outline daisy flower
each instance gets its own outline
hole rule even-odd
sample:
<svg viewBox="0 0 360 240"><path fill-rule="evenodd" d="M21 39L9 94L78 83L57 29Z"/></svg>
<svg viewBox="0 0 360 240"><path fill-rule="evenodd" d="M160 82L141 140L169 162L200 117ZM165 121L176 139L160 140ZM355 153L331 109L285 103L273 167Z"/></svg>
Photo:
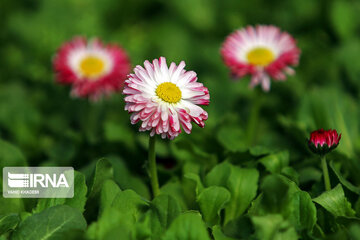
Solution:
<svg viewBox="0 0 360 240"><path fill-rule="evenodd" d="M113 92L120 91L122 88L127 75L130 71L130 63L127 55L123 49L115 45L105 45L98 39L93 39L89 41L81 37L76 37L70 41L63 44L58 51L53 61L53 66L56 73L56 79L58 83L72 85L71 95L77 97L89 97L96 100L103 95L108 95Z"/></svg>
<svg viewBox="0 0 360 240"><path fill-rule="evenodd" d="M210 96L207 88L201 83L197 82L197 74L193 71L188 71L184 70L185 64L183 60L178 66L172 62L168 68L165 57L160 57L160 59L155 59L151 64L148 60L144 62L144 68L141 66L136 66L133 74L130 74L125 82L125 86L123 92L126 95L125 100L126 104L125 109L131 114L131 123L134 124L141 121L140 131L150 131L150 137L159 134L163 138L167 137L173 140L181 131L181 127L185 132L189 134L192 128L192 121L201 127L205 125L204 121L208 119L208 113L197 105L208 105Z"/></svg>
<svg viewBox="0 0 360 240"><path fill-rule="evenodd" d="M221 54L225 63L230 69L234 76L240 78L246 75L252 75L250 86L253 87L260 83L264 91L270 91L270 78L281 81L286 80L286 74L294 75L295 71L290 67L297 65L299 60L300 51L297 47L294 38L286 32L281 32L279 28L271 26L260 25L256 27L249 26L245 28L236 31L228 36L221 49Z"/></svg>

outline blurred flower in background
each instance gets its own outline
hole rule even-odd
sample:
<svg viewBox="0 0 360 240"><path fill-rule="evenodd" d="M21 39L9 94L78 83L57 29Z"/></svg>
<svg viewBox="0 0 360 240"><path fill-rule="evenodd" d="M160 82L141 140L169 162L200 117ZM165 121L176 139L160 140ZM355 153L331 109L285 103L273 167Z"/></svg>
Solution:
<svg viewBox="0 0 360 240"><path fill-rule="evenodd" d="M116 45L105 45L98 39L93 39L89 41L81 37L75 37L74 39L63 44L55 56L53 63L56 74L56 79L59 83L72 85L72 96L79 97L89 97L95 101L103 95L108 95L114 92L121 90L125 79L130 70L130 64L128 56L123 49Z"/></svg>
<svg viewBox="0 0 360 240"><path fill-rule="evenodd" d="M126 95L125 100L126 104L125 109L131 113L131 123L135 124L141 120L142 121L140 131L145 131L149 129L151 137L158 133L163 138L167 137L172 140L181 133L180 125L188 135L192 128L191 121L202 127L206 126L204 122L208 117L208 113L197 105L208 105L210 96L207 88L201 83L197 82L197 74L193 71L184 71L185 62L181 61L178 67L173 61L168 69L165 57L161 57L159 60L155 59L152 64L148 61L144 62L145 69L138 65L134 70L134 74L130 74L130 78L125 81L125 87L123 93Z"/></svg>
<svg viewBox="0 0 360 240"><path fill-rule="evenodd" d="M252 75L250 86L253 87L260 83L264 91L270 91L270 77L276 80L286 80L286 74L294 74L294 70L290 67L298 64L300 52L295 43L295 41L292 36L285 32L281 32L279 28L272 26L259 25L254 28L251 26L238 30L228 36L222 47L221 52L224 62L230 69L234 76L240 78L248 74Z"/></svg>

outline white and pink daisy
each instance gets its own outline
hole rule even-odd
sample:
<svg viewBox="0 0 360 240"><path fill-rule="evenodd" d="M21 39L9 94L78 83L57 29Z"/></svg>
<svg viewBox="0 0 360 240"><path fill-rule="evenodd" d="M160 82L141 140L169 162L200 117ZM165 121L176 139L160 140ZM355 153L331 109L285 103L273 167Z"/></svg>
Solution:
<svg viewBox="0 0 360 240"><path fill-rule="evenodd" d="M225 63L230 69L232 74L236 77L240 78L246 75L252 75L250 86L253 87L260 83L264 91L270 91L270 77L276 80L282 81L286 80L286 74L294 75L295 71L290 67L297 65L299 60L300 50L296 47L296 42L292 36L285 32L281 32L280 29L274 26L268 26L261 25L254 27L250 26L236 31L228 36L223 45L221 51L222 56Z"/></svg>
<svg viewBox="0 0 360 240"><path fill-rule="evenodd" d="M59 83L72 85L72 96L79 97L89 97L96 100L103 95L108 95L114 92L121 90L125 79L130 70L130 64L128 56L123 49L116 45L105 45L98 39L93 39L89 41L82 37L76 37L70 41L63 44L58 51L54 59L53 64L56 75L56 79Z"/></svg>
<svg viewBox="0 0 360 240"><path fill-rule="evenodd" d="M130 118L133 125L141 121L140 131L150 131L150 137L159 134L163 138L173 139L181 133L181 127L185 132L189 134L192 128L192 121L201 127L205 125L204 121L208 119L208 113L197 105L208 105L210 97L208 89L198 82L196 72L184 70L185 62L181 61L179 66L172 62L168 68L165 57L160 57L160 59L155 59L151 64L148 60L144 62L144 68L141 66L136 66L133 74L130 74L125 82L125 86L123 92L126 95L125 100L126 103L125 110L132 114Z"/></svg>

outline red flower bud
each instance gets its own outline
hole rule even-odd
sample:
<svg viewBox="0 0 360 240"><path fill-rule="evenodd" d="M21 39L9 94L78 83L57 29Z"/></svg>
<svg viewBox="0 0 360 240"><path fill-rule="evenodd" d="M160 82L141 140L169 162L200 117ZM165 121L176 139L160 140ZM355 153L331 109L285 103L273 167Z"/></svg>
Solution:
<svg viewBox="0 0 360 240"><path fill-rule="evenodd" d="M331 151L337 147L341 138L341 133L339 136L336 130L325 130L321 129L315 131L311 133L310 138L308 142L309 147L311 151L317 154L323 155Z"/></svg>

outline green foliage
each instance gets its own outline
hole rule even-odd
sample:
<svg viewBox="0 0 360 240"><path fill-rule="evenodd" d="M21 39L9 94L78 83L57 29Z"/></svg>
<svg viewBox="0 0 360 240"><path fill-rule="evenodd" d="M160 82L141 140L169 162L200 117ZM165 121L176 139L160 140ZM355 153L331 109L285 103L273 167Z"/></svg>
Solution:
<svg viewBox="0 0 360 240"><path fill-rule="evenodd" d="M165 240L179 239L180 240L210 240L208 233L199 213L193 212L186 212L176 218L166 232L163 238Z"/></svg>
<svg viewBox="0 0 360 240"><path fill-rule="evenodd" d="M214 0L152 1L130 0L126 1L104 0L33 0L23 1L1 0L0 5L0 54L0 166L71 166L75 168L75 193L72 199L22 199L0 198L0 239L115 239L134 240L210 239L221 240L250 239L358 239L360 232L360 130L360 77L359 2L354 0L315 1L311 0L258 0L250 1ZM170 63L185 60L187 70L195 70L200 81L210 90L211 104L204 109L210 114L203 129L194 125L190 136L183 133L174 140L157 141L157 155L161 194L152 199L146 166L148 133L138 133L138 125L132 126L124 109L123 96L119 93L96 102L68 97L70 88L55 83L51 62L58 46L77 35L100 38L107 42L119 44L127 51L133 66L164 55ZM228 34L238 28L258 24L273 24L294 36L301 51L300 65L295 68L296 74L284 82L273 81L269 94L248 89L249 77L232 82L219 54L220 45ZM320 160L307 150L307 140L310 132L319 128L335 128L343 135L337 150L328 155L332 191L324 192ZM249 145L247 135L251 110L257 97L262 100L253 145Z"/></svg>
<svg viewBox="0 0 360 240"><path fill-rule="evenodd" d="M343 189L341 185L338 185L330 191L325 192L316 198L313 199L313 201L319 204L336 217L344 216L345 217L353 217L355 214L354 210L351 208L351 204L345 197Z"/></svg>
<svg viewBox="0 0 360 240"><path fill-rule="evenodd" d="M70 207L65 205L51 207L45 210L40 213L35 214L25 219L13 233L12 239L26 239L30 240L34 239L57 239L62 238L65 234L69 234L70 239L76 239L75 232L80 231L84 231L87 225L85 220L79 210Z"/></svg>
<svg viewBox="0 0 360 240"><path fill-rule="evenodd" d="M220 212L229 201L231 196L229 191L225 188L216 186L211 186L211 187L204 189L198 196L197 203L198 201L199 206L205 222L209 223L210 225L214 225L218 223L219 223L220 216Z"/></svg>

